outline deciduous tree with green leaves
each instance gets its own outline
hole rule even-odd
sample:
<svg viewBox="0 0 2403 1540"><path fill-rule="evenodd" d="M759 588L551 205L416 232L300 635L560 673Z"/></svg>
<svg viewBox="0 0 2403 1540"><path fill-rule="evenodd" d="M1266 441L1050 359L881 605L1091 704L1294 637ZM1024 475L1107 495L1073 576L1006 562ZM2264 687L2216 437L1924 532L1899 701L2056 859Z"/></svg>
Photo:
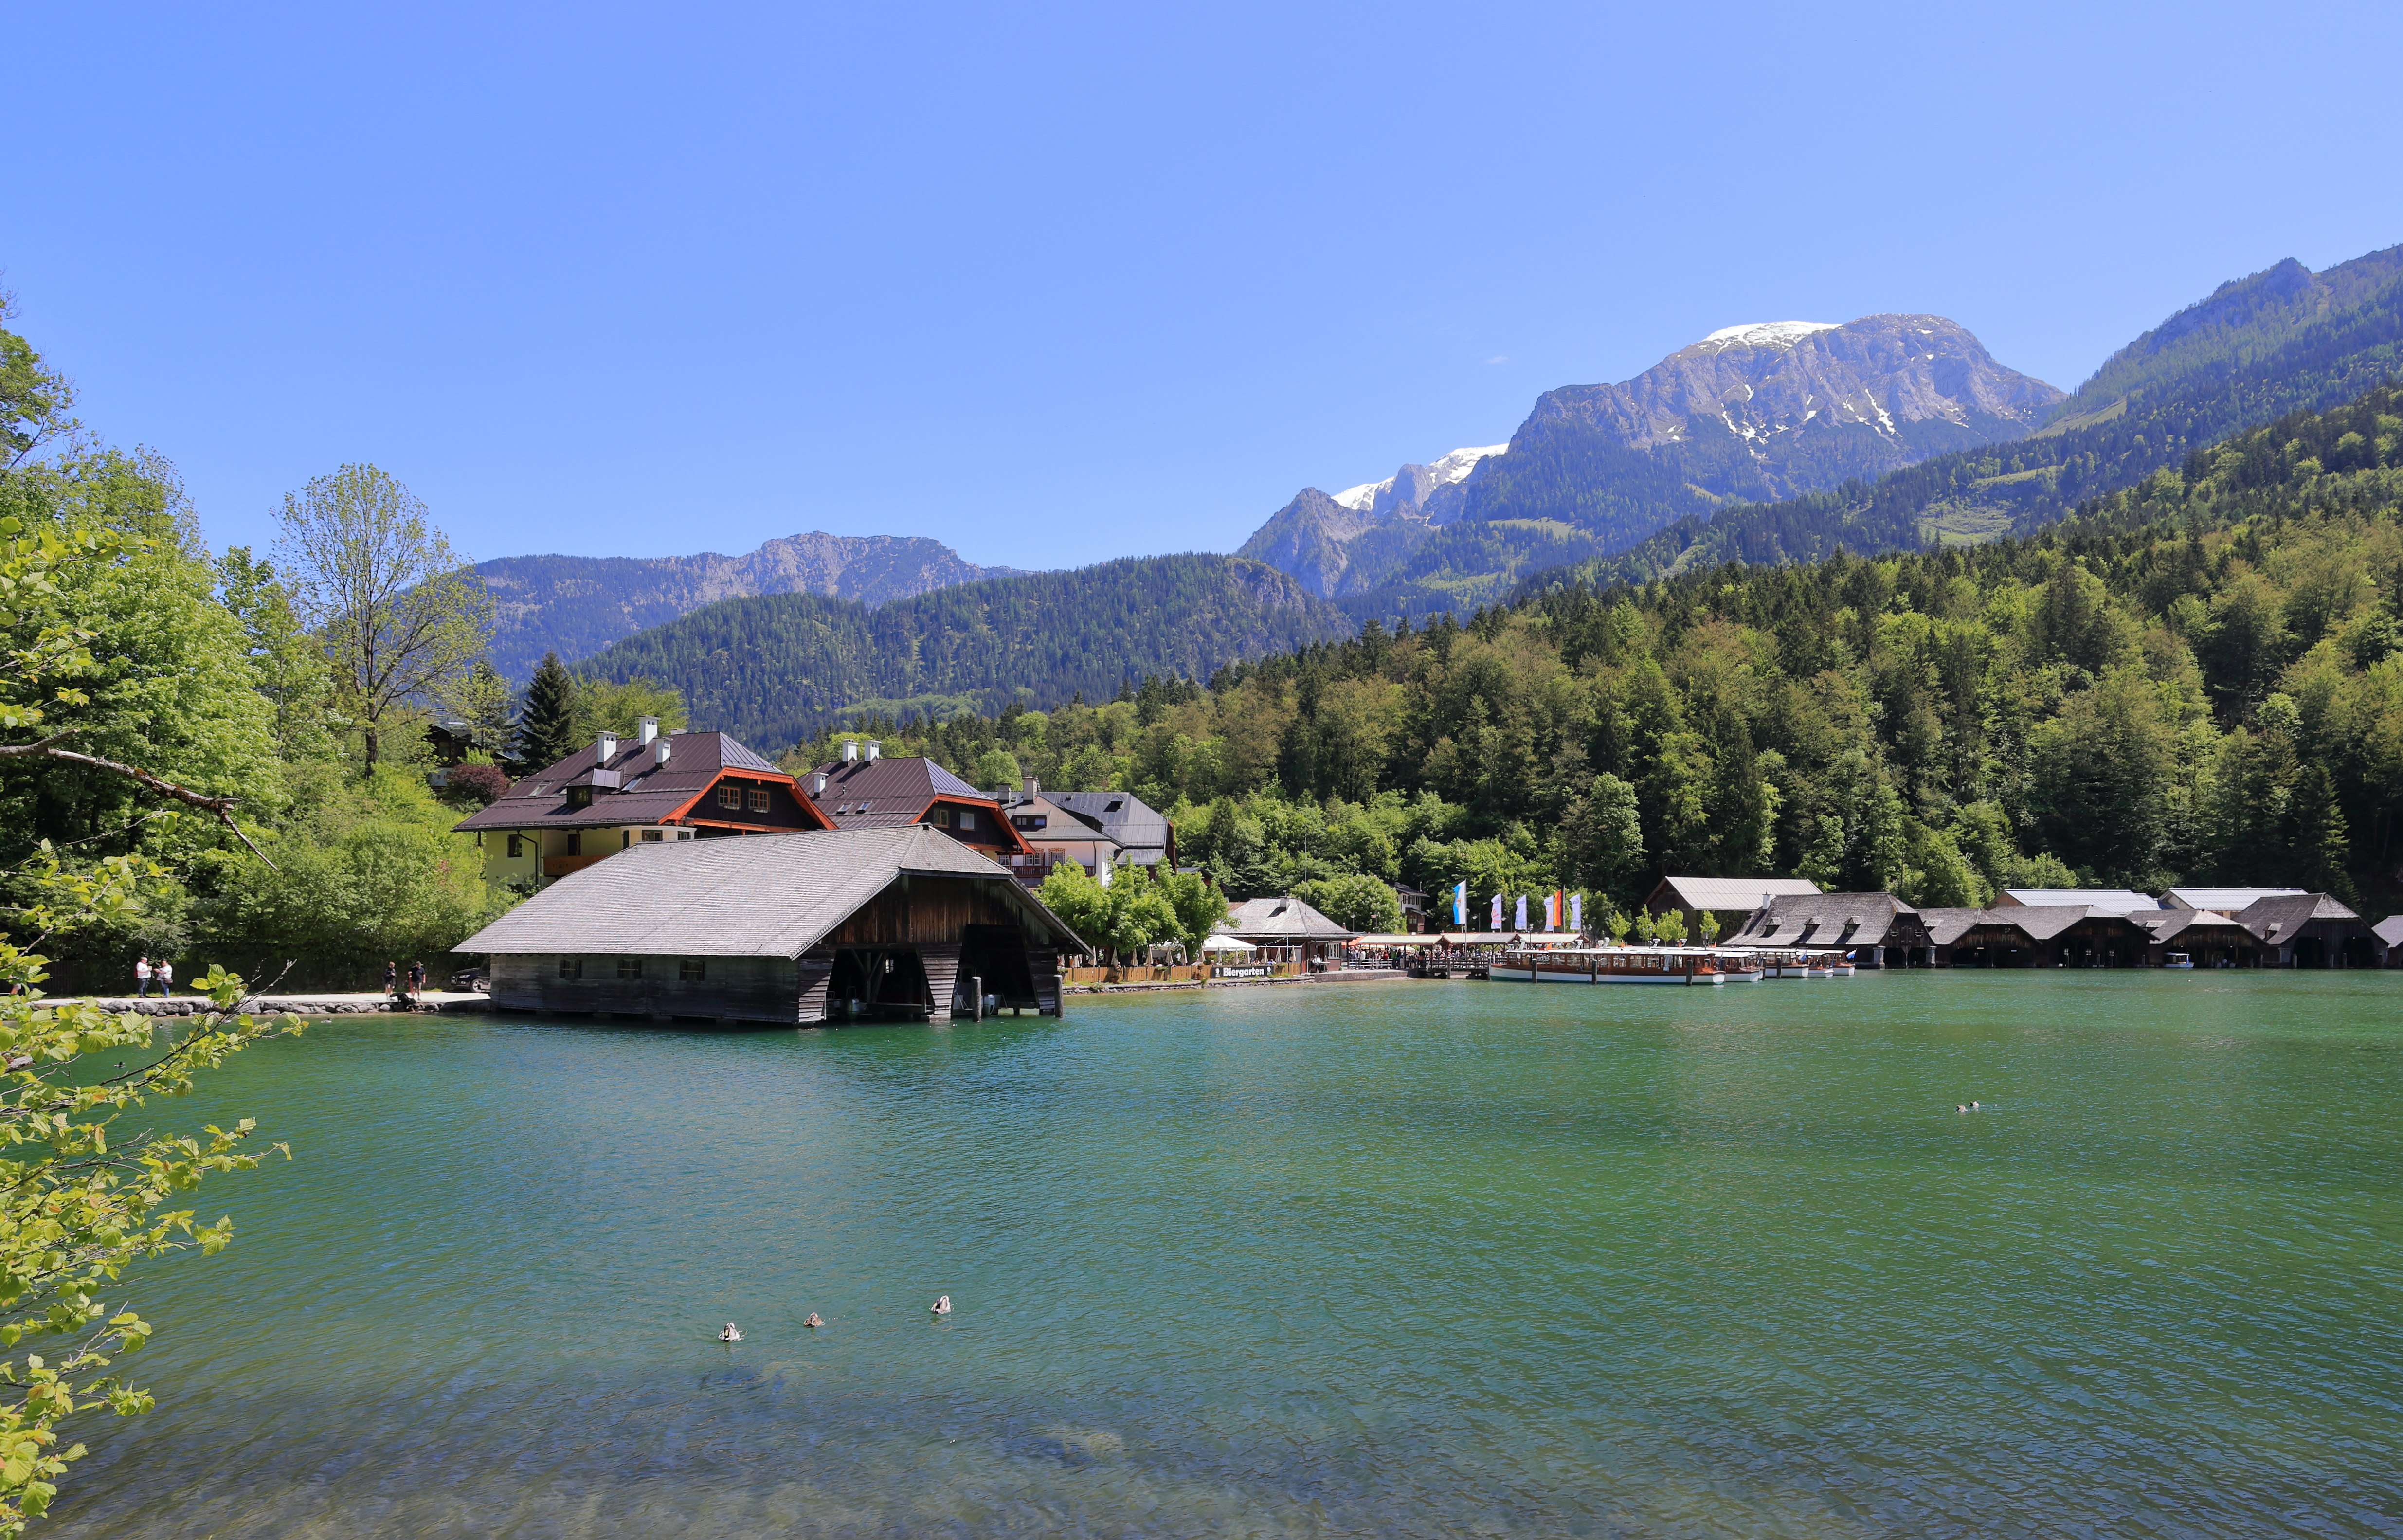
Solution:
<svg viewBox="0 0 2403 1540"><path fill-rule="evenodd" d="M127 1073L98 1071L98 1056L150 1051L161 1034L156 1020L46 995L48 940L136 912L144 887L166 881L167 868L143 855L115 855L73 870L44 842L11 886L21 897L0 913L0 1536L18 1534L48 1507L83 1444L61 1445L62 1423L103 1408L125 1416L150 1408L150 1394L123 1381L116 1360L145 1346L153 1332L117 1286L130 1263L188 1250L221 1250L231 1235L230 1222L197 1223L195 1210L168 1206L208 1176L257 1166L250 1119L189 1134L124 1133L115 1126L122 1112L190 1090L194 1076L259 1038L300 1030L297 1019L264 1021L241 1010L244 982L216 967L196 982L218 1009L199 1019L180 1019L162 1053ZM127 561L140 544L116 532L35 526L14 513L0 518L0 757L65 762L126 778L154 793L214 813L231 827L230 799L196 793L138 768L73 750L47 719L51 708L87 705L83 692L58 681L90 673L93 632L71 605L94 568Z"/></svg>
<svg viewBox="0 0 2403 1540"><path fill-rule="evenodd" d="M364 766L370 773L382 756L382 736L394 714L410 701L438 699L453 689L489 645L494 607L491 595L405 485L372 465L349 465L285 496L280 513L279 561L291 585L296 607L325 650L338 692L364 736Z"/></svg>

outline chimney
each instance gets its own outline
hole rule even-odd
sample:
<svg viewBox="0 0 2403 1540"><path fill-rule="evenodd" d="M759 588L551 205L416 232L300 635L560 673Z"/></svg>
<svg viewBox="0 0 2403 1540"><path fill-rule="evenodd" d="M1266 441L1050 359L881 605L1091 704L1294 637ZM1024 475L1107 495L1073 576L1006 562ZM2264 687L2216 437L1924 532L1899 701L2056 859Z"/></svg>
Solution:
<svg viewBox="0 0 2403 1540"><path fill-rule="evenodd" d="M824 772L818 772L813 776L812 794L813 798L823 795L826 787L827 778Z"/></svg>
<svg viewBox="0 0 2403 1540"><path fill-rule="evenodd" d="M1030 774L1024 778L1024 788L1023 795L1025 799L1032 800L1039 795L1039 781L1034 776Z"/></svg>
<svg viewBox="0 0 2403 1540"><path fill-rule="evenodd" d="M867 743L865 756L868 761L873 762L881 757L881 741L870 741Z"/></svg>
<svg viewBox="0 0 2403 1540"><path fill-rule="evenodd" d="M848 739L844 742L841 758L844 763L855 762L859 756L859 741Z"/></svg>
<svg viewBox="0 0 2403 1540"><path fill-rule="evenodd" d="M617 733L610 731L604 731L599 735L597 746L598 754L597 764L604 765L618 753L618 740Z"/></svg>
<svg viewBox="0 0 2403 1540"><path fill-rule="evenodd" d="M639 720L639 741L642 745L649 745L659 737L659 719L654 716L645 716Z"/></svg>
<svg viewBox="0 0 2403 1540"><path fill-rule="evenodd" d="M672 754L672 738L661 738L652 743L656 768L663 768L669 763Z"/></svg>

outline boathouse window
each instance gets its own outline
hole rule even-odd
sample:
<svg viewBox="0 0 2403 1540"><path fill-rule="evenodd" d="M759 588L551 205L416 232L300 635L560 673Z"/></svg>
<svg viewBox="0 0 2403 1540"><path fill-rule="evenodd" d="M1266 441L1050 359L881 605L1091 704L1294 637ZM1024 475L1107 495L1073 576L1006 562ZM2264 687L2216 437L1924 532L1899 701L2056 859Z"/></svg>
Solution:
<svg viewBox="0 0 2403 1540"><path fill-rule="evenodd" d="M730 810L741 810L743 798L742 789L736 785L729 784L720 785L716 794L716 802L719 807Z"/></svg>
<svg viewBox="0 0 2403 1540"><path fill-rule="evenodd" d="M701 983L706 981L706 960L700 958L683 958L679 964L679 981L685 983Z"/></svg>
<svg viewBox="0 0 2403 1540"><path fill-rule="evenodd" d="M639 957L621 957L617 961L617 978L620 980L640 980L644 976L644 960Z"/></svg>
<svg viewBox="0 0 2403 1540"><path fill-rule="evenodd" d="M770 792L764 788L753 788L749 794L749 810L756 812L765 812L770 810L771 802Z"/></svg>
<svg viewBox="0 0 2403 1540"><path fill-rule="evenodd" d="M563 979L580 979L582 975L581 959L577 957L563 956L559 959L558 967L558 977Z"/></svg>
<svg viewBox="0 0 2403 1540"><path fill-rule="evenodd" d="M507 838L507 854L509 859L520 859L523 854L523 837L517 834L510 834Z"/></svg>

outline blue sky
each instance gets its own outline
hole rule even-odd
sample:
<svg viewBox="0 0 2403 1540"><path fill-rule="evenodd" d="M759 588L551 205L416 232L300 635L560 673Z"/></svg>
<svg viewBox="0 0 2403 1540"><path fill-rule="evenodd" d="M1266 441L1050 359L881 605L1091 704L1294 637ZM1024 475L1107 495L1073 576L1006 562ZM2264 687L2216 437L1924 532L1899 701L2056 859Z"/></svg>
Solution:
<svg viewBox="0 0 2403 1540"><path fill-rule="evenodd" d="M1627 377L1719 326L1929 311L1968 325L2002 361L2071 389L2112 350L2216 284L2291 255L2315 269L2403 240L2403 182L2387 162L2403 7L2382 6L949 7L7 7L13 141L0 258L24 332L78 382L89 424L175 460L215 542L264 542L279 494L345 461L371 460L409 482L470 554L737 552L798 530L931 534L980 562L1050 567L1162 549L1229 549L1305 483L1335 490L1458 446L1505 440L1545 388Z"/></svg>

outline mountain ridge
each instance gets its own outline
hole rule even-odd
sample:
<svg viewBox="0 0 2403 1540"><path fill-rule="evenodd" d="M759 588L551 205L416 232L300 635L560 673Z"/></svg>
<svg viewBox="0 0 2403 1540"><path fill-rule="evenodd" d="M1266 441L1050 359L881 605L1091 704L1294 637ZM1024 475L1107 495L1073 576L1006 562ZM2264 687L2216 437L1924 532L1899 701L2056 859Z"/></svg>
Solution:
<svg viewBox="0 0 2403 1540"><path fill-rule="evenodd" d="M1308 488L1253 534L1239 553L1268 561L1360 615L1409 616L1496 598L1521 572L1634 543L1660 528L1729 506L1834 487L1952 450L2025 434L2067 396L2056 387L1999 364L1968 329L1943 316L1886 312L1841 323L1786 321L1723 326L1619 384L1563 386L1543 393L1507 445L1475 453L1456 479L1419 500L1394 493L1422 466L1332 498Z"/></svg>

